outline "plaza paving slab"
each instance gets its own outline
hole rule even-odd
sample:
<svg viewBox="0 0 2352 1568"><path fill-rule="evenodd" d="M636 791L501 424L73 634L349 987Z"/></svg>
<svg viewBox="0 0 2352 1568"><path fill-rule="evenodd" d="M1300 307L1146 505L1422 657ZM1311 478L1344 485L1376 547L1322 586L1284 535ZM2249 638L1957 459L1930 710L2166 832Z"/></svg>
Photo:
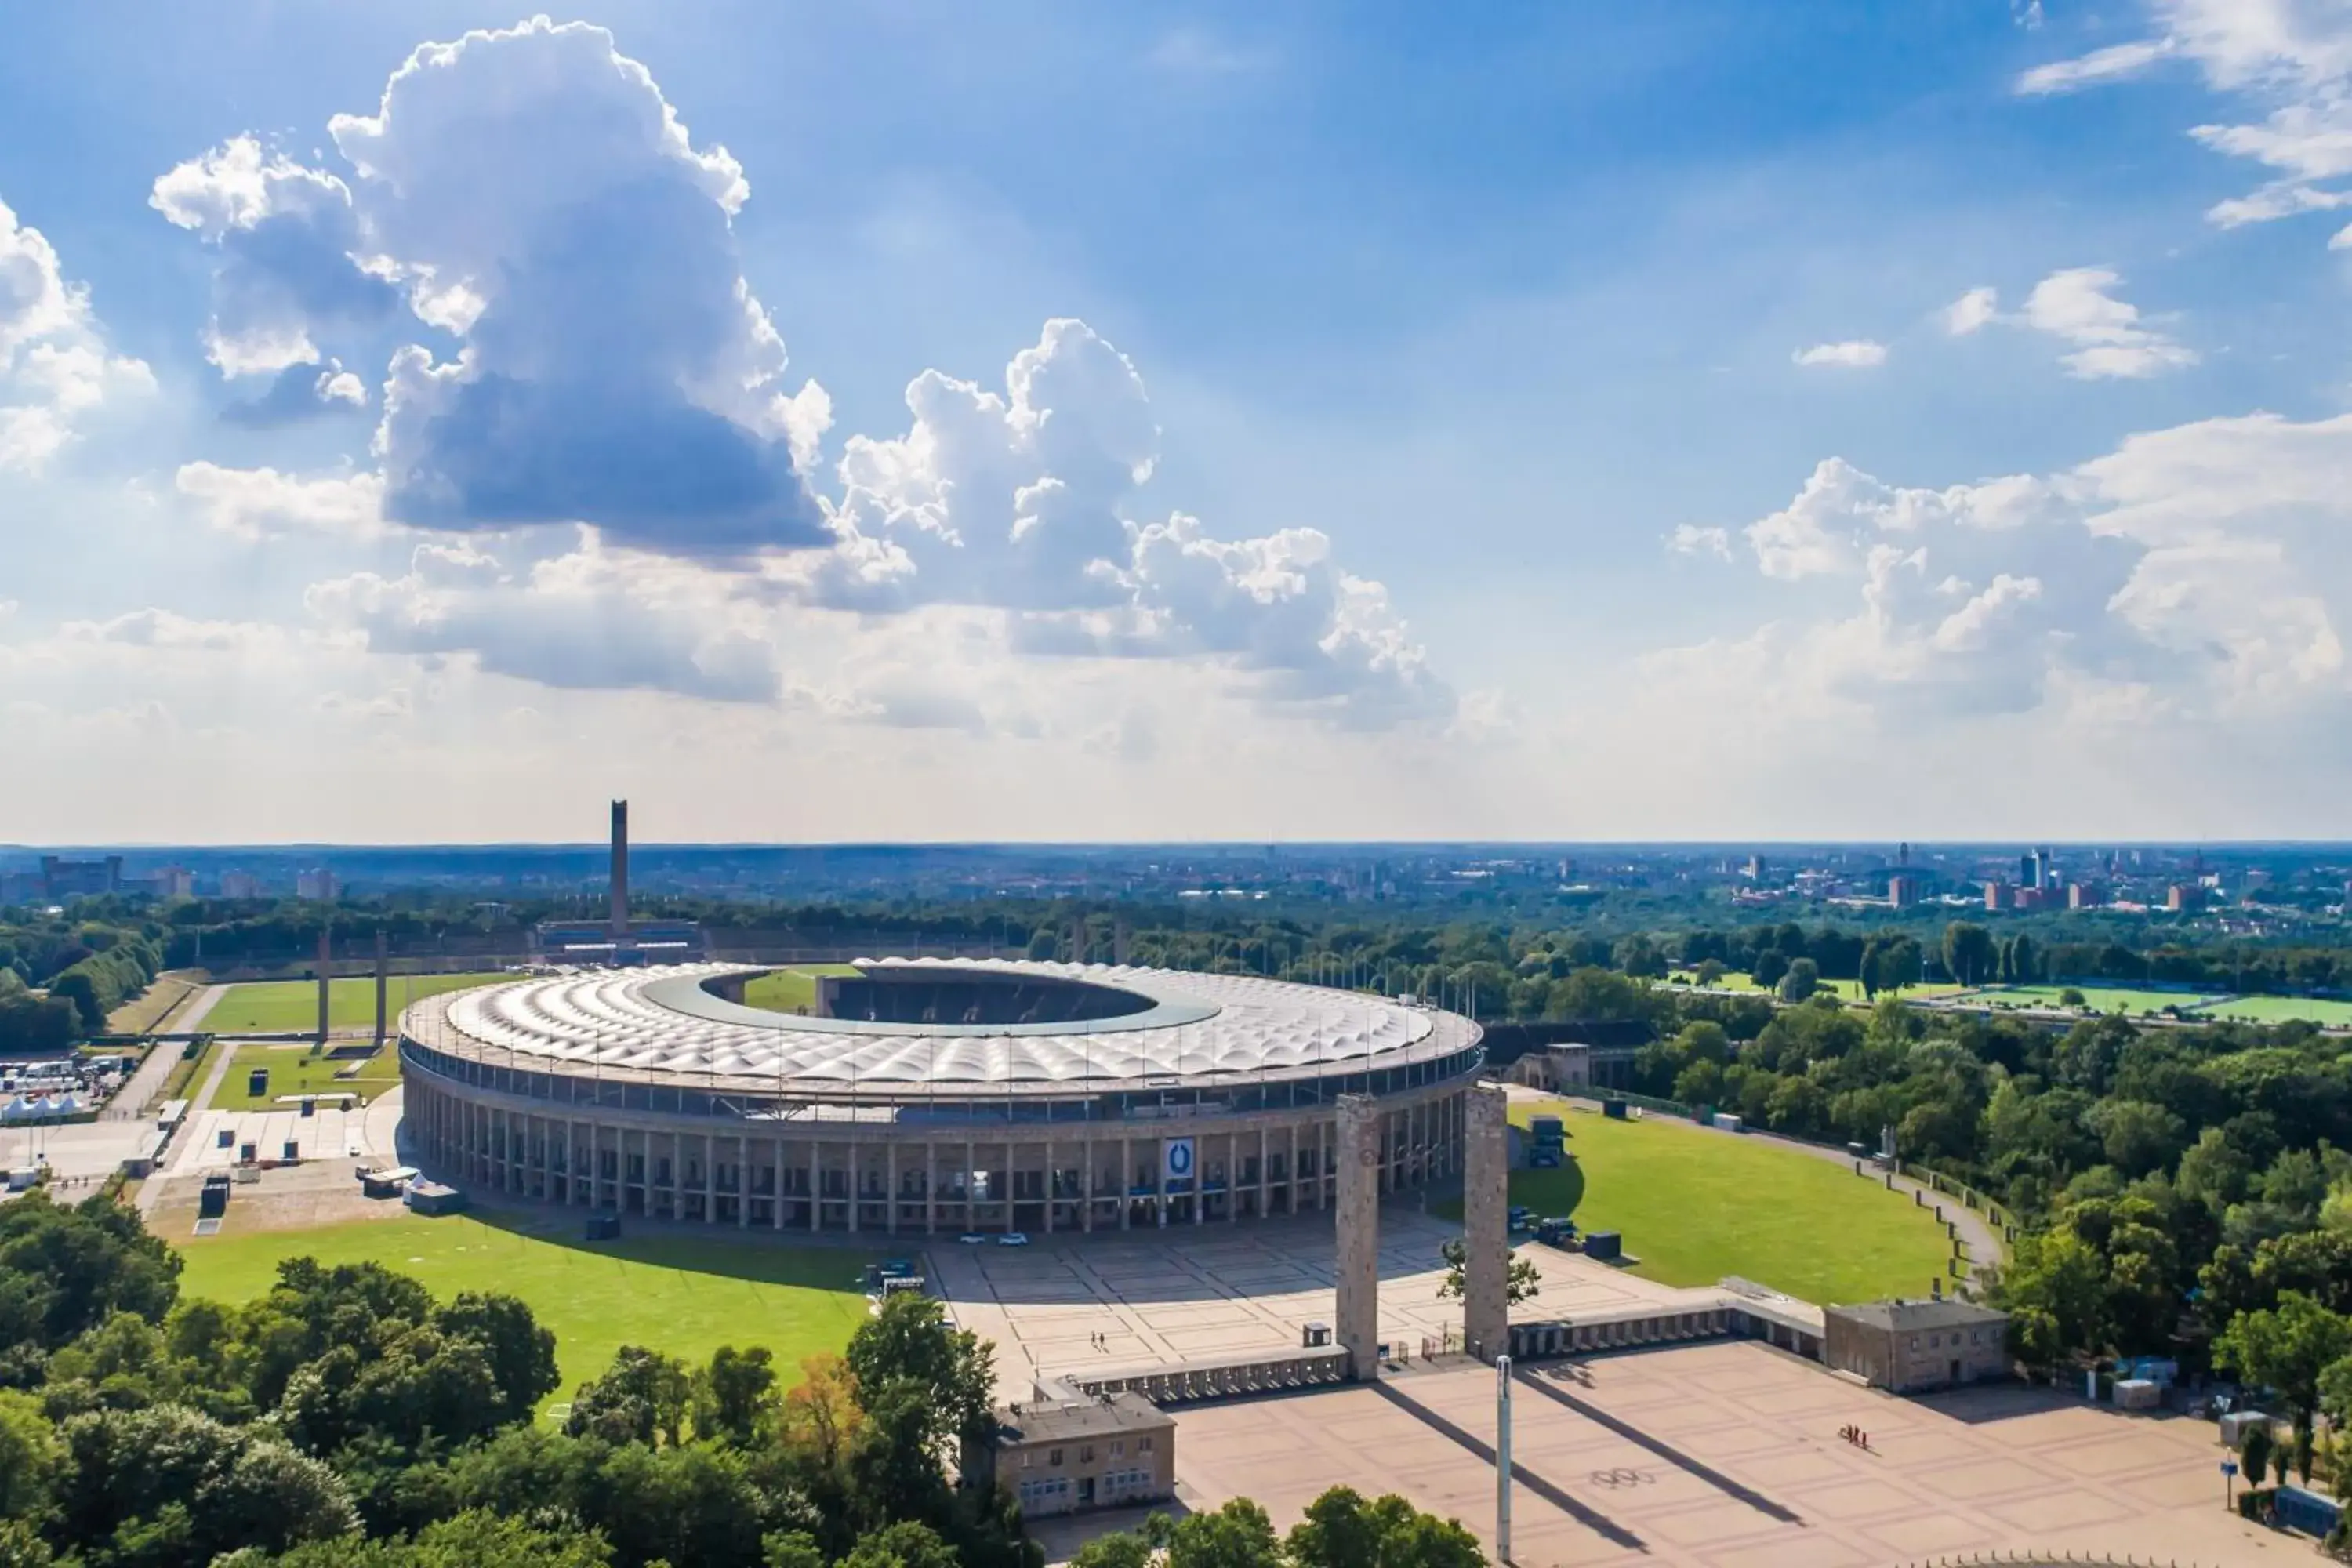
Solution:
<svg viewBox="0 0 2352 1568"><path fill-rule="evenodd" d="M1247 1224L1190 1226L1034 1241L1031 1246L934 1244L928 1253L929 1279L958 1323L996 1344L1000 1396L1025 1400L1040 1376L1139 1368L1299 1346L1305 1323L1332 1321L1336 1301L1334 1232L1328 1215ZM1381 1336L1417 1360L1424 1343L1461 1331L1461 1306L1436 1294L1444 1272L1438 1249L1460 1226L1402 1206L1381 1214ZM1535 1261L1542 1279L1538 1297L1517 1310L1522 1318L1545 1318L1641 1307L1713 1303L1719 1291L1676 1289L1574 1254L1528 1244L1518 1254Z"/></svg>
<svg viewBox="0 0 2352 1568"><path fill-rule="evenodd" d="M2223 1508L2214 1426L2183 1418L2128 1415L2019 1385L1990 1386L1928 1399L1900 1400L1835 1378L1817 1366L1751 1342L1728 1341L1546 1364L1520 1376L1514 1392L1514 1561L1523 1568L1595 1564L1895 1565L1961 1554L2037 1551L2211 1565L2305 1559L2310 1545L2245 1524ZM1462 1520L1492 1546L1496 1374L1485 1366L1432 1363L1381 1384L1177 1410L1179 1505L1205 1510L1240 1495L1258 1500L1284 1530L1328 1486L1403 1493L1419 1507ZM1063 1525L1048 1538L1066 1553L1084 1531ZM1838 1436L1851 1424L1870 1433L1868 1452Z"/></svg>

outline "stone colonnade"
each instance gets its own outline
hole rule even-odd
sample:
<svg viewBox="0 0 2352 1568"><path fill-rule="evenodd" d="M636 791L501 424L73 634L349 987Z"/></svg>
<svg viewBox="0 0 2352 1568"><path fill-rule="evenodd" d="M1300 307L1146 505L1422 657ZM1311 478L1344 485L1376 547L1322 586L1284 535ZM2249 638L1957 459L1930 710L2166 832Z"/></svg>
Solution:
<svg viewBox="0 0 2352 1568"><path fill-rule="evenodd" d="M610 1107L561 1107L450 1082L408 1061L404 1067L404 1132L429 1173L476 1191L541 1203L766 1230L918 1236L1013 1230L1043 1235L1219 1223L1329 1209L1337 1200L1338 1136L1333 1105L1224 1116L1043 1123L721 1119L629 1112ZM1461 1172L1465 1086L1457 1080L1380 1099L1379 1191L1403 1192ZM1164 1142L1192 1138L1196 1179L1171 1180Z"/></svg>

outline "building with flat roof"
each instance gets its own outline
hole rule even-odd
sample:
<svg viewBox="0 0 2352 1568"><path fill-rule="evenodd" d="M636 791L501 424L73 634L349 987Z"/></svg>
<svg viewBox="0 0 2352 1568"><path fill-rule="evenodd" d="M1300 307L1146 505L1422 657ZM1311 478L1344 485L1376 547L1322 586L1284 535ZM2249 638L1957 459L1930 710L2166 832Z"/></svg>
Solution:
<svg viewBox="0 0 2352 1568"><path fill-rule="evenodd" d="M1874 1385L1901 1394L2000 1379L2011 1372L2005 1343L2008 1313L1956 1298L1887 1300L1854 1305L1832 1305L1824 1310L1823 1363L1832 1370L1857 1374Z"/></svg>
<svg viewBox="0 0 2352 1568"><path fill-rule="evenodd" d="M984 1460L1018 1498L1025 1516L1039 1517L1166 1500L1174 1495L1176 1421L1139 1394L1125 1392L1092 1399L1011 1406L997 1413L997 1441Z"/></svg>

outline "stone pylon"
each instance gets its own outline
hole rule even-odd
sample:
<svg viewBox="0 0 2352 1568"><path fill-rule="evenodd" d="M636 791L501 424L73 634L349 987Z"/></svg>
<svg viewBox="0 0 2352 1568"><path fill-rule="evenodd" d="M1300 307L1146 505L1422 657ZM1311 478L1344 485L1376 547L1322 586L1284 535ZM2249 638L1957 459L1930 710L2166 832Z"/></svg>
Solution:
<svg viewBox="0 0 2352 1568"><path fill-rule="evenodd" d="M1382 1119L1376 1100L1366 1095L1342 1095L1337 1100L1338 1158L1336 1207L1337 1342L1349 1354L1349 1377L1356 1381L1378 1380L1379 1213Z"/></svg>
<svg viewBox="0 0 2352 1568"><path fill-rule="evenodd" d="M1480 1084L1467 1090L1465 1146L1465 1331L1466 1350L1488 1364L1508 1351L1508 1166L1507 1096L1502 1086Z"/></svg>

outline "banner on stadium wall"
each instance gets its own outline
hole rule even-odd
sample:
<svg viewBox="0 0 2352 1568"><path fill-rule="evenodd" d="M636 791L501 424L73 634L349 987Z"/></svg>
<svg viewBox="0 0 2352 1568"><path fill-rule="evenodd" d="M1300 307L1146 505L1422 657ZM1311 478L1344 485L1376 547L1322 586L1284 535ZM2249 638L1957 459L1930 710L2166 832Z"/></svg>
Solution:
<svg viewBox="0 0 2352 1568"><path fill-rule="evenodd" d="M1196 1174L1196 1156L1194 1140L1189 1137L1181 1137L1163 1140L1163 1178L1171 1185L1192 1181Z"/></svg>

